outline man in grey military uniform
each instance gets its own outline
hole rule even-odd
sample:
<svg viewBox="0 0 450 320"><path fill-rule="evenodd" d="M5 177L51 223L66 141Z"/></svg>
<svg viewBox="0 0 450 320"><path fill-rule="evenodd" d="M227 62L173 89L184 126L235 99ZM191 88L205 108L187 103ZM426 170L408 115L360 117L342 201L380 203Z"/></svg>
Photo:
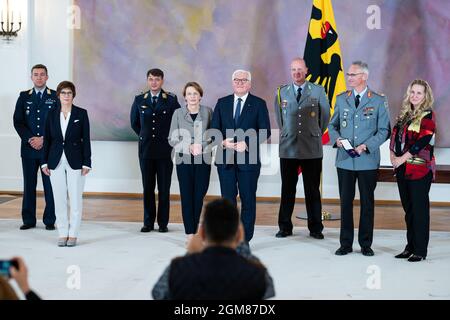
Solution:
<svg viewBox="0 0 450 320"><path fill-rule="evenodd" d="M374 191L376 187L380 160L380 146L388 139L390 132L388 105L386 97L375 92L366 86L369 73L367 64L360 61L352 62L347 74L348 83L352 90L344 92L337 96L334 113L328 127L330 139L337 148L336 164L339 184L341 211L340 249L336 250L336 255L345 255L352 252L352 247L354 235L353 214L353 202L355 194L355 184L357 180L360 194L360 217L358 239L362 254L366 256L373 256L374 252L371 248L373 237L374 215ZM352 155L343 148L343 139L347 139L355 151Z"/></svg>
<svg viewBox="0 0 450 320"><path fill-rule="evenodd" d="M276 118L280 131L279 152L282 183L281 198L278 221L279 230L275 237L281 238L292 235L293 225L291 219L295 203L296 187L298 180L298 169L301 167L305 197L305 201L308 218L308 227L311 237L318 239L323 239L322 209L321 205L320 182L323 152L322 143L322 134L326 131L330 114L330 108L328 99L323 87L304 80L308 70L304 60L300 58L294 58L291 64L292 83L278 88L274 102Z"/></svg>

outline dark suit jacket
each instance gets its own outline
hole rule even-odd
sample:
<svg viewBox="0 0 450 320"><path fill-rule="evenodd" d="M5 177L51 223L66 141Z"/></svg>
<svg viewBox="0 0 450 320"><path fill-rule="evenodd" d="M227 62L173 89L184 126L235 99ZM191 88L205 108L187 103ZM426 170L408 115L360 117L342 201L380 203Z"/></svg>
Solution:
<svg viewBox="0 0 450 320"><path fill-rule="evenodd" d="M269 138L271 133L270 128L270 121L266 102L262 99L249 93L241 112L237 126L235 126L233 111L234 101L234 95L230 95L219 99L214 110L211 125L211 129L217 129L221 131L223 140L227 138L234 138L235 141L246 141L249 150L245 152L245 163L237 165L240 170L248 171L259 170L261 166L259 144L263 142ZM216 156L216 164L218 167L233 164L237 156L229 157L230 151L222 148L219 144ZM242 129L247 134L244 136L240 135L238 131L235 135L232 130ZM266 130L267 136L262 139L258 136L261 130Z"/></svg>
<svg viewBox="0 0 450 320"><path fill-rule="evenodd" d="M170 266L169 283L169 298L175 300L239 300L243 299L248 300L258 300L263 299L266 288L266 269L261 263L247 259L237 253L234 249L223 247L208 247L200 253L187 255L173 260Z"/></svg>
<svg viewBox="0 0 450 320"><path fill-rule="evenodd" d="M14 126L21 139L21 158L42 159L43 155L43 150L34 150L28 142L30 138L35 136L39 137L46 136L44 131L46 118L49 111L56 108L59 103L55 91L48 88L45 88L41 101L38 100L35 90L33 89L21 92L17 101L13 118Z"/></svg>
<svg viewBox="0 0 450 320"><path fill-rule="evenodd" d="M150 91L136 96L132 105L130 115L131 126L134 131L139 137L139 157L142 159L154 159L171 158L172 148L169 144L168 139L172 117L175 110L181 107L176 96L172 93L161 90L155 109L152 106L152 97Z"/></svg>
<svg viewBox="0 0 450 320"><path fill-rule="evenodd" d="M90 134L88 114L86 110L73 105L70 118L65 137L63 137L60 122L61 107L50 111L47 117L45 130L46 134L44 141L44 157L43 164L47 164L49 169L53 170L57 167L64 152L70 167L75 170L82 169L82 166L91 167L91 155Z"/></svg>

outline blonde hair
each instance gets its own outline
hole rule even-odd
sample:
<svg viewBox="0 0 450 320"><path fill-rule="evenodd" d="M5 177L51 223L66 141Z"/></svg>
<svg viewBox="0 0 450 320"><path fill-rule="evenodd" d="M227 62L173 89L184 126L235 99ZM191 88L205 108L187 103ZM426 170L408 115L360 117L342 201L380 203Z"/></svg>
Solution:
<svg viewBox="0 0 450 320"><path fill-rule="evenodd" d="M0 275L0 300L19 300L18 296L17 295L6 279Z"/></svg>
<svg viewBox="0 0 450 320"><path fill-rule="evenodd" d="M404 96L401 109L398 117L397 118L397 122L403 125L410 121L414 121L420 117L424 111L433 109L433 105L434 101L433 93L431 88L427 81L420 79L415 79L410 83ZM413 85L419 85L424 87L425 98L420 105L416 108L412 108L410 100L410 95Z"/></svg>

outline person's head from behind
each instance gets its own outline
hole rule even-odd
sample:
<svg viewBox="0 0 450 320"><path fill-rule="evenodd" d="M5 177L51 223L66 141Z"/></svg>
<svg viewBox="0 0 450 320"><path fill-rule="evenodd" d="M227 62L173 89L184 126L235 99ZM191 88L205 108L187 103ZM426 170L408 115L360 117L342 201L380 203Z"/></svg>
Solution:
<svg viewBox="0 0 450 320"><path fill-rule="evenodd" d="M222 198L213 201L207 204L204 209L202 223L199 229L200 234L207 246L220 245L235 248L244 240L244 231L240 220L239 213L235 205L231 201Z"/></svg>

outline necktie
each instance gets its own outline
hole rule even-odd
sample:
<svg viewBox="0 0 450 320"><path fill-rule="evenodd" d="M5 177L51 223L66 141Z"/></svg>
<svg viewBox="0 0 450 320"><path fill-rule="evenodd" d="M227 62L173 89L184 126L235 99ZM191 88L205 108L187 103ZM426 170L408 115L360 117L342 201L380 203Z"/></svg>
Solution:
<svg viewBox="0 0 450 320"><path fill-rule="evenodd" d="M235 125L237 128L237 126L239 119L241 111L241 105L242 99L240 98L238 98L238 102L236 108L235 114L234 117Z"/></svg>
<svg viewBox="0 0 450 320"><path fill-rule="evenodd" d="M156 106L158 97L157 96L153 96L152 99L152 107L155 108Z"/></svg>
<svg viewBox="0 0 450 320"><path fill-rule="evenodd" d="M296 99L298 103L299 102L301 98L302 94L302 92L301 94L302 89L300 86L297 90L297 95Z"/></svg>
<svg viewBox="0 0 450 320"><path fill-rule="evenodd" d="M37 93L38 101L39 102L41 102L42 97L42 93L40 91Z"/></svg>
<svg viewBox="0 0 450 320"><path fill-rule="evenodd" d="M356 108L359 106L360 102L360 95L356 95L355 100L355 104Z"/></svg>

